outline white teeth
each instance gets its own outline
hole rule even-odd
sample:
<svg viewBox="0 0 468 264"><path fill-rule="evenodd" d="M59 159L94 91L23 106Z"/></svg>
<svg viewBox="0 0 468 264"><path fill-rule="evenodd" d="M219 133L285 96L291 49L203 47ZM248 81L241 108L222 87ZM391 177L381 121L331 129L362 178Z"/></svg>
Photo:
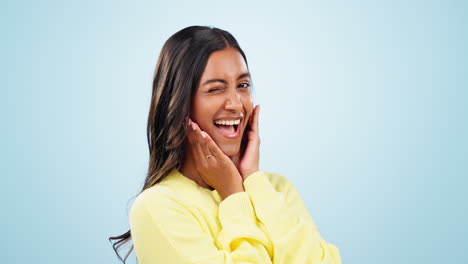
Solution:
<svg viewBox="0 0 468 264"><path fill-rule="evenodd" d="M214 122L215 124L224 125L238 125L240 123L240 119L238 120L219 120Z"/></svg>

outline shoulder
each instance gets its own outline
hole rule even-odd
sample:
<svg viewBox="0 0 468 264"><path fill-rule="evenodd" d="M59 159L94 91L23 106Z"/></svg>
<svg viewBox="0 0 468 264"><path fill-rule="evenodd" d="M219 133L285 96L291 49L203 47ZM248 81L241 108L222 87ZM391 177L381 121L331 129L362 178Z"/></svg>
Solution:
<svg viewBox="0 0 468 264"><path fill-rule="evenodd" d="M182 211L185 206L183 202L172 189L166 186L157 184L143 191L136 197L130 210L130 218L140 217L145 215L149 217L154 218L169 211Z"/></svg>
<svg viewBox="0 0 468 264"><path fill-rule="evenodd" d="M166 200L171 197L174 197L175 195L174 191L173 191L169 188L163 185L162 185L157 184L153 186L142 191L136 198L133 204L150 203L156 202L157 203L163 200Z"/></svg>
<svg viewBox="0 0 468 264"><path fill-rule="evenodd" d="M263 171L262 171L268 180L275 189L279 192L286 193L291 191L291 187L295 189L293 183L285 176L281 174L271 172Z"/></svg>
<svg viewBox="0 0 468 264"><path fill-rule="evenodd" d="M278 192L282 193L285 197L286 201L291 204L296 203L303 203L302 198L298 190L294 184L285 176L281 174L263 171L266 177L274 189Z"/></svg>
<svg viewBox="0 0 468 264"><path fill-rule="evenodd" d="M200 200L200 195L194 183L184 177L174 169L158 183L142 191L135 200L132 207L132 211L137 210L149 210L162 213L166 210L171 210L181 208L189 208L193 200Z"/></svg>
<svg viewBox="0 0 468 264"><path fill-rule="evenodd" d="M310 215L300 194L294 184L284 176L276 173L264 172L267 178L275 190L283 194L286 201L291 210L313 225L316 230L316 226L315 222Z"/></svg>

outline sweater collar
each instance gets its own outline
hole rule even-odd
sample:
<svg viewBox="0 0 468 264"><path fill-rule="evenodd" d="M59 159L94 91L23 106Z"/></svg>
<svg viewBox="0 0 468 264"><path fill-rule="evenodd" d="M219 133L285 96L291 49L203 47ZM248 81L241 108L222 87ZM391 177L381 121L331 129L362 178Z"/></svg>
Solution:
<svg viewBox="0 0 468 264"><path fill-rule="evenodd" d="M175 168L170 171L170 173L160 182L163 183L163 182L167 184L174 185L180 188L185 189L185 191L193 191L199 193L208 194L213 197L217 200L221 200L221 198L218 192L214 189L213 190L205 188L200 186L193 180L183 175L180 171Z"/></svg>

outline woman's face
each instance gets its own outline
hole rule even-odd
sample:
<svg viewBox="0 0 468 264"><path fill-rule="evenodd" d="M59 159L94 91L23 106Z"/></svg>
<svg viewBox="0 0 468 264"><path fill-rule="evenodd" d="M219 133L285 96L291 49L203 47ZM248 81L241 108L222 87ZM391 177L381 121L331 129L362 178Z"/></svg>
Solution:
<svg viewBox="0 0 468 264"><path fill-rule="evenodd" d="M234 48L228 46L227 48L214 52L210 55L200 81L192 99L191 110L191 119L199 125L202 130L209 134L214 141L227 156L231 157L239 154L243 134L253 110L253 104L250 87L250 77L247 66L241 54Z"/></svg>

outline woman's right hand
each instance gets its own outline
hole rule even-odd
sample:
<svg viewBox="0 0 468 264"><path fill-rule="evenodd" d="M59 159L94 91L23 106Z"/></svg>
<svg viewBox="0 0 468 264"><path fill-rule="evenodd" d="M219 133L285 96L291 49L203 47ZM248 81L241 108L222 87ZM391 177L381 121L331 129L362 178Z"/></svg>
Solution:
<svg viewBox="0 0 468 264"><path fill-rule="evenodd" d="M190 144L191 151L185 152L189 155L191 155L195 163L195 168L204 182L210 186L216 189L220 196L224 199L230 195L235 193L244 191L243 184L243 179L234 163L222 151L207 133L201 130L199 126L189 118L187 129L188 144Z"/></svg>

